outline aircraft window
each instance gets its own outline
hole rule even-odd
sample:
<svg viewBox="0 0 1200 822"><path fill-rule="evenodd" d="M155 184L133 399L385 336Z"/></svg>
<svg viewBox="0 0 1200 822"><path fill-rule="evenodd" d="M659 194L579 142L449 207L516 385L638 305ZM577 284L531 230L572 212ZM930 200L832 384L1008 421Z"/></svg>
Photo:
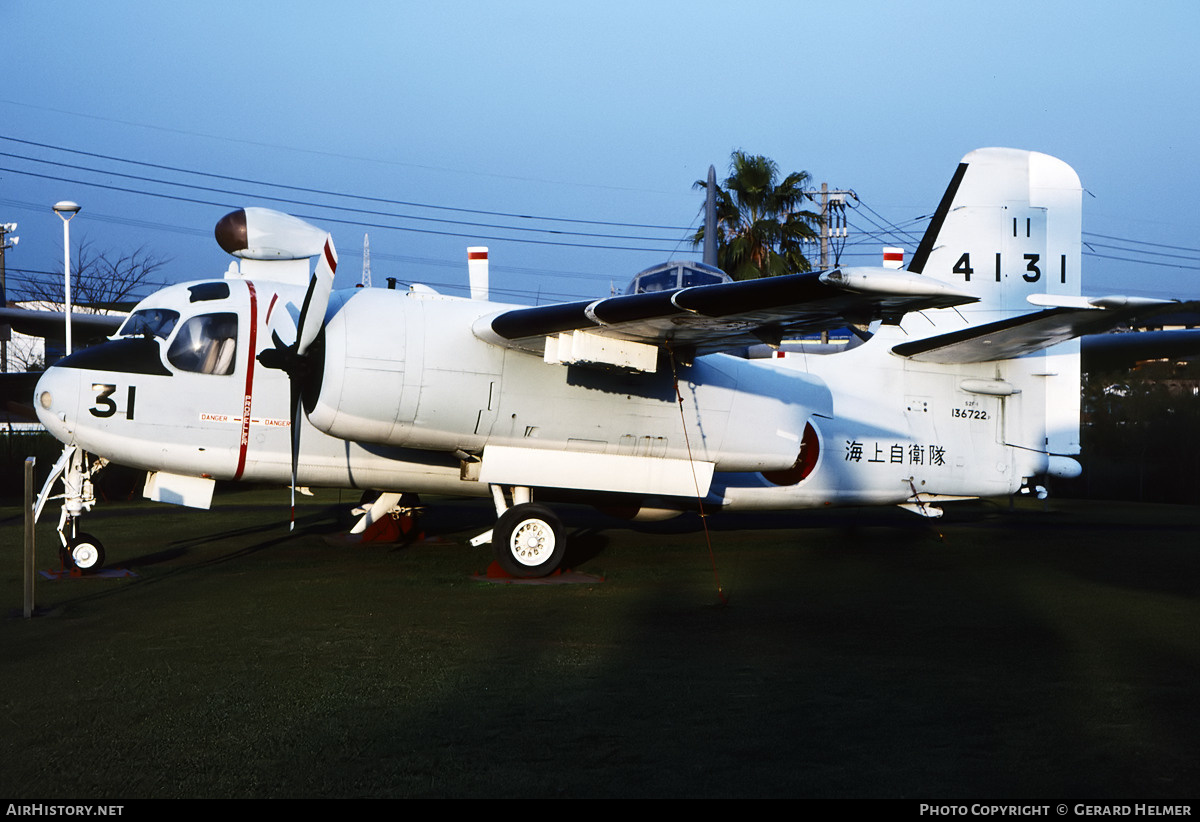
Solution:
<svg viewBox="0 0 1200 822"><path fill-rule="evenodd" d="M164 340L169 336L179 318L178 312L167 309L140 309L131 314L118 332L118 336L133 336L156 337Z"/></svg>
<svg viewBox="0 0 1200 822"><path fill-rule="evenodd" d="M197 373L224 375L233 373L236 349L237 327L237 315L233 313L217 313L192 317L183 324L170 346L167 357L169 362L180 370Z"/></svg>
<svg viewBox="0 0 1200 822"><path fill-rule="evenodd" d="M665 291L681 288L732 282L731 278L719 269L702 263L690 262L668 262L642 271L632 281L624 293L631 294Z"/></svg>
<svg viewBox="0 0 1200 822"><path fill-rule="evenodd" d="M683 267L683 287L688 287L708 285L722 283L731 281L729 277L722 272L714 270L706 270L689 267Z"/></svg>
<svg viewBox="0 0 1200 822"><path fill-rule="evenodd" d="M677 285L676 271L672 269L666 271L643 275L637 279L634 293L656 292L675 289Z"/></svg>
<svg viewBox="0 0 1200 822"><path fill-rule="evenodd" d="M230 293L228 284L224 282L216 282L214 283L203 283L189 287L190 296L189 301L194 302L225 299L229 297Z"/></svg>

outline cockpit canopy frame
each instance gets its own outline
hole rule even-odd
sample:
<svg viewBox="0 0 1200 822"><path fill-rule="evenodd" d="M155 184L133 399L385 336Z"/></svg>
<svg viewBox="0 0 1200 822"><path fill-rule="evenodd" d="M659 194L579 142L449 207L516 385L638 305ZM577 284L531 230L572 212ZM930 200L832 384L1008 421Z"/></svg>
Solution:
<svg viewBox="0 0 1200 822"><path fill-rule="evenodd" d="M690 287L733 282L729 275L717 268L703 263L687 260L675 260L658 264L639 272L631 281L624 294L628 295L653 292L668 291Z"/></svg>

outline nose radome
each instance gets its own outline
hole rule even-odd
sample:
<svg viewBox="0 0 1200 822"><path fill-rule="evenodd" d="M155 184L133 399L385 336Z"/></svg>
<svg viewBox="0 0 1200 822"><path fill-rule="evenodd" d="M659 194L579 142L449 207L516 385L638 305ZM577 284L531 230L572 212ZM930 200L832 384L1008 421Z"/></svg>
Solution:
<svg viewBox="0 0 1200 822"><path fill-rule="evenodd" d="M36 385L33 401L34 407L40 421L54 437L64 443L68 443L72 440L79 403L79 372L74 369L51 366L45 372Z"/></svg>

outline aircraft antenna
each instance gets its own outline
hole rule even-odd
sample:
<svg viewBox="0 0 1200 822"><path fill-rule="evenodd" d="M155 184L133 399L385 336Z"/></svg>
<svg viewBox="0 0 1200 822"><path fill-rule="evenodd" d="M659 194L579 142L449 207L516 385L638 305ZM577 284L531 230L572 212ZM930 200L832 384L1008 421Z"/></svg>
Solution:
<svg viewBox="0 0 1200 822"><path fill-rule="evenodd" d="M364 233L363 260L363 264L362 279L361 283L362 287L367 288L371 287L370 251L369 244L369 234Z"/></svg>
<svg viewBox="0 0 1200 822"><path fill-rule="evenodd" d="M704 244L702 262L713 267L718 267L716 217L716 188L715 169L711 164L707 176L705 211L705 224Z"/></svg>

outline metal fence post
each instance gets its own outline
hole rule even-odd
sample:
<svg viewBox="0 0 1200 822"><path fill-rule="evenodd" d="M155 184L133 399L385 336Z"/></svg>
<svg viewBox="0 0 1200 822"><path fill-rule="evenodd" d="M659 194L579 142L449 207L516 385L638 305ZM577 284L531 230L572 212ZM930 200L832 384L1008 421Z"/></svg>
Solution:
<svg viewBox="0 0 1200 822"><path fill-rule="evenodd" d="M31 618L34 610L35 542L34 515L34 469L36 458L27 457L24 464L24 506L25 510L24 549L24 618Z"/></svg>

